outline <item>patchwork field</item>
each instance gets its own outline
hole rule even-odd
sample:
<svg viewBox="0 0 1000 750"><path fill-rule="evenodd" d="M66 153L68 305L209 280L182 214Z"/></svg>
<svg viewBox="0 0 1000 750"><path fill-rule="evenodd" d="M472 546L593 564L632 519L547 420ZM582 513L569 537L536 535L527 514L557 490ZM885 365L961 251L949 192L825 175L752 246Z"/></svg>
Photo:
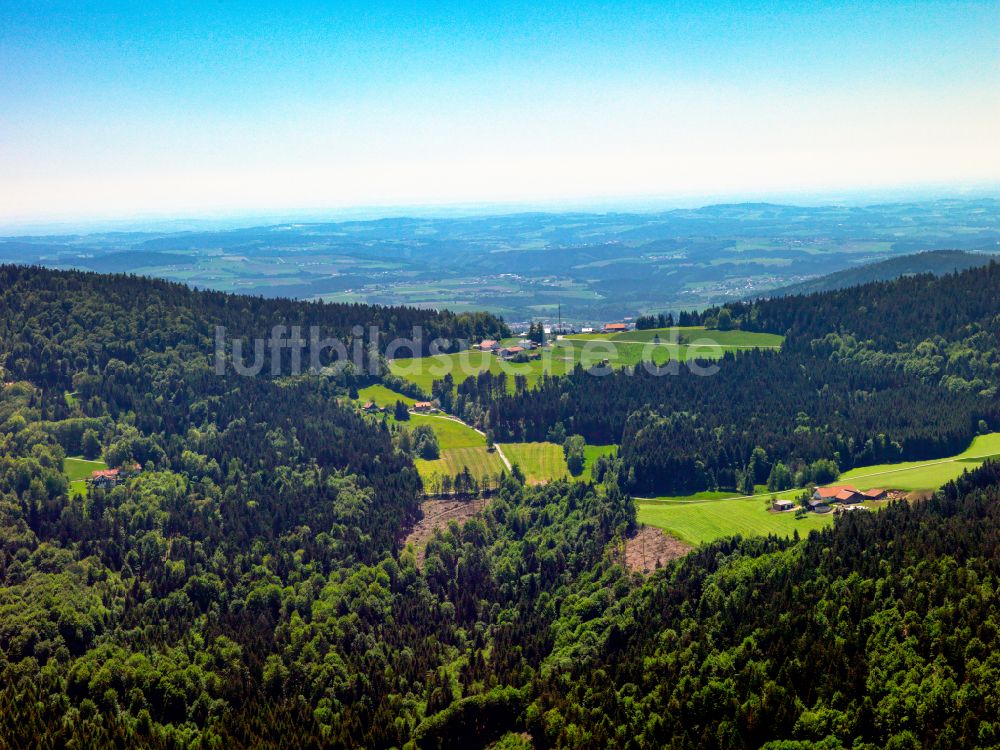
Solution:
<svg viewBox="0 0 1000 750"><path fill-rule="evenodd" d="M485 370L495 374L506 373L513 389L515 375L524 375L530 387L545 373L556 375L566 374L579 364L585 367L600 366L605 359L611 367L633 366L646 361L661 365L671 361L683 362L693 358L714 359L721 357L725 352L757 347L772 348L781 346L782 336L739 331L717 331L692 327L679 329L656 329L615 334L580 334L563 337L541 350L539 359L524 363L507 362L492 354L472 350L431 357L394 359L389 364L390 372L413 383L426 393L430 393L433 382L450 373L457 384ZM661 341L652 341L659 334Z"/></svg>
<svg viewBox="0 0 1000 750"><path fill-rule="evenodd" d="M642 522L659 527L685 541L695 544L737 534L791 536L797 529L800 535L833 522L833 513L809 514L804 518L796 519L793 512L773 513L766 510L772 494L764 492L753 496L739 496L724 492L703 492L683 497L667 497L638 500L638 518ZM931 461L876 465L862 467L843 473L837 483L851 484L862 490L876 487L912 491L933 490L961 475L966 470L974 468L990 457L1000 457L1000 432L977 437L966 451L948 458ZM778 493L778 497L793 499L801 493L801 489ZM880 505L865 503L871 507Z"/></svg>

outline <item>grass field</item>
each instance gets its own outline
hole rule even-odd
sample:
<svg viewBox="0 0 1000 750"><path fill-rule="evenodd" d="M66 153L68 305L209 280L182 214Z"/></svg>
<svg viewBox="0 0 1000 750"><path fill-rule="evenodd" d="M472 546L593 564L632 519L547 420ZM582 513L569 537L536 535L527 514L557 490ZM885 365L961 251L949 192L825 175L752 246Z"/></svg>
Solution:
<svg viewBox="0 0 1000 750"><path fill-rule="evenodd" d="M413 414L407 424L412 428L421 424L429 424L434 431L438 439L439 445L442 451L455 448L486 447L486 441L485 437L470 427L459 421L442 416Z"/></svg>
<svg viewBox="0 0 1000 750"><path fill-rule="evenodd" d="M358 391L359 397L359 401L363 403L371 401L380 407L391 407L395 406L396 401L401 401L408 406L412 406L417 400L392 390L380 384L364 387Z"/></svg>
<svg viewBox="0 0 1000 750"><path fill-rule="evenodd" d="M833 513L819 514L811 513L800 519L795 518L794 512L772 513L765 509L766 497L751 497L699 502L646 501L638 503L637 514L640 522L662 528L677 537L692 544L698 544L737 534L746 536L774 534L780 536L791 536L797 529L800 535L806 535L812 529L816 529L832 523Z"/></svg>
<svg viewBox="0 0 1000 750"><path fill-rule="evenodd" d="M539 484L570 477L566 463L562 446L546 442L536 442L534 443L524 443L502 444L501 448L511 463L519 465L527 481L532 484Z"/></svg>
<svg viewBox="0 0 1000 750"><path fill-rule="evenodd" d="M976 437L968 449L960 454L947 459L925 462L909 462L868 466L856 468L841 475L837 483L849 483L863 490L875 487L908 490L921 490L936 489L961 475L965 470L974 468L982 463L987 457L1000 457L1000 432Z"/></svg>
<svg viewBox="0 0 1000 750"><path fill-rule="evenodd" d="M695 327L678 327L671 329L651 329L631 331L607 335L610 340L618 342L649 342L658 336L663 344L680 340L686 342L682 345L691 345L697 342L710 346L714 344L721 347L751 348L780 347L785 337L777 334L763 333L736 330L722 331L699 326Z"/></svg>
<svg viewBox="0 0 1000 750"><path fill-rule="evenodd" d="M612 367L634 366L646 360L661 365L671 360L682 362L690 358L714 359L722 356L725 352L754 347L775 347L781 344L782 336L739 331L710 331L700 328L638 330L619 334L581 334L564 337L540 351L540 358L526 363L508 363L493 354L470 350L453 354L392 360L389 365L390 372L412 382L425 392L430 394L432 383L449 372L457 384L487 369L495 374L506 373L512 389L515 375L524 375L530 387L545 373L556 375L566 374L578 364L588 367L600 365L605 358ZM679 329L685 344L677 344L676 333ZM651 341L656 334L663 340L655 345Z"/></svg>
<svg viewBox="0 0 1000 750"><path fill-rule="evenodd" d="M666 497L638 501L638 517L641 522L660 527L685 541L696 544L732 535L776 534L789 537L796 529L802 534L832 522L833 514L811 514L798 520L791 511L777 514L766 511L769 493L747 497L725 492L703 492L683 497ZM922 462L909 462L862 467L843 473L836 483L851 484L862 490L874 487L912 491L936 489L982 463L988 457L1000 457L1000 432L977 437L965 451L949 458ZM792 499L801 493L801 489L778 493L778 497Z"/></svg>
<svg viewBox="0 0 1000 750"><path fill-rule="evenodd" d="M456 384L487 370L495 374L506 373L512 389L515 375L525 375L530 386L540 378L542 373L564 374L570 371L579 357L573 346L548 348L544 350L546 358L526 363L505 362L494 354L470 350L452 354L420 358L392 360L389 364L390 372L413 383L426 393L430 393L433 382L442 378L447 373L451 374Z"/></svg>
<svg viewBox="0 0 1000 750"><path fill-rule="evenodd" d="M410 414L410 420L401 424L410 429L422 424L428 425L434 430L441 452L441 458L430 461L417 458L414 463L424 483L429 487L433 485L435 476L455 476L465 468L478 480L499 474L505 468L498 454L487 450L485 437L460 421L440 415ZM415 401L382 385L374 385L358 390L359 402L373 401L380 406L393 406L398 399L410 405ZM395 419L389 414L385 418L394 423Z"/></svg>
<svg viewBox="0 0 1000 750"><path fill-rule="evenodd" d="M499 474L506 469L496 451L488 452L484 442L483 446L450 448L442 450L440 459L429 461L421 459L415 459L415 465L426 486L432 484L432 478L436 475L443 475L454 476L462 472L463 468L467 467L472 476L479 480Z"/></svg>
<svg viewBox="0 0 1000 750"><path fill-rule="evenodd" d="M65 458L64 463L64 473L70 481L69 496L74 497L86 494L86 479L90 478L93 471L107 469L107 464L102 460L89 460L81 458Z"/></svg>

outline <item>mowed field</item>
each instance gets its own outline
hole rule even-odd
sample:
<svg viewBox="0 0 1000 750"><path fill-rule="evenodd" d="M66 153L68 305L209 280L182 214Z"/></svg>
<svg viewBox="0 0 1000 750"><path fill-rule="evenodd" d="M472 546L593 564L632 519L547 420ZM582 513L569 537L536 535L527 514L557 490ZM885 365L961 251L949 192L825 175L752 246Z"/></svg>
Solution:
<svg viewBox="0 0 1000 750"><path fill-rule="evenodd" d="M769 497L737 497L737 498L679 502L653 500L638 502L637 515L640 522L661 528L684 541L696 544L738 534L748 536L773 534L783 537L792 536L796 530L802 535L832 523L833 513L817 514L813 513L796 520L794 512L775 513L768 511Z"/></svg>
<svg viewBox="0 0 1000 750"><path fill-rule="evenodd" d="M360 403L372 402L381 407L394 407L397 401L401 401L410 407L417 401L412 398L392 390L380 384L375 384L358 390L359 398Z"/></svg>
<svg viewBox="0 0 1000 750"><path fill-rule="evenodd" d="M579 478L583 481L591 481L593 465L597 458L601 456L612 456L616 454L618 449L618 445L587 445L584 450L584 456L585 460L583 472Z"/></svg>
<svg viewBox="0 0 1000 750"><path fill-rule="evenodd" d="M431 461L416 458L415 465L426 485L433 485L435 476L455 476L465 468L478 480L496 476L507 469L497 451L487 451L486 437L459 420L443 414L411 414L409 420L402 424L410 429L421 424L429 425L435 431L441 451L441 458ZM504 444L500 448L511 462L519 464L528 482L537 484L570 477L561 445L545 442L534 443ZM358 403L374 402L381 407L393 407L398 399L411 406L415 400L379 384L358 389ZM578 480L590 482L592 466L598 455L613 455L618 446L589 446L585 447L585 466ZM397 423L392 414L379 417L393 423Z"/></svg>
<svg viewBox="0 0 1000 750"><path fill-rule="evenodd" d="M707 329L702 326L691 326L660 329L652 329L629 331L613 334L581 334L571 338L594 338L603 337L615 342L636 342L647 343L659 338L661 345L679 344L681 346L735 348L777 348L782 344L784 337L777 334L732 330L725 331L714 329Z"/></svg>
<svg viewBox="0 0 1000 750"><path fill-rule="evenodd" d="M432 357L396 359L389 363L390 372L414 383L426 393L430 393L432 383L450 373L457 384L487 369L495 374L506 373L512 389L515 375L524 375L530 387L545 373L559 375L568 373L578 364L587 367L600 366L606 358L610 367L633 366L645 361L663 365L671 361L682 362L692 359L717 359L726 352L754 348L777 348L784 338L778 335L738 331L723 331L707 330L699 326L676 329L654 329L613 334L580 334L563 337L541 350L539 359L524 363L507 362L492 354L472 350ZM657 336L661 337L659 343L652 340Z"/></svg>
<svg viewBox="0 0 1000 750"><path fill-rule="evenodd" d="M424 483L429 487L434 485L436 476L455 476L467 468L470 474L478 480L498 475L506 468L498 454L487 450L485 437L460 421L443 415L411 414L410 419L402 424L410 429L422 424L430 425L436 435L441 452L440 458L435 460L415 459L414 463ZM381 385L372 385L358 391L359 403L371 401L382 407L393 407L398 399L410 406L414 403L413 399ZM381 417L396 424L391 414Z"/></svg>
<svg viewBox="0 0 1000 750"><path fill-rule="evenodd" d="M488 477L495 477L506 469L496 450L489 452L485 446L479 447L467 447L443 449L440 459L429 461L421 459L415 459L414 463L425 485L433 486L435 476L457 476L466 468L473 477L480 481Z"/></svg>
<svg viewBox="0 0 1000 750"><path fill-rule="evenodd" d="M532 443L502 443L501 448L511 463L519 465L527 481L532 484L545 483L567 478L573 479L569 472L562 446L548 442L536 442ZM584 451L584 469L576 479L580 481L591 481L593 464L599 456L612 456L617 450L617 445L587 445Z"/></svg>
<svg viewBox="0 0 1000 750"><path fill-rule="evenodd" d="M859 489L883 488L915 491L936 489L959 476L965 471L976 467L990 457L1000 457L1000 432L977 436L968 449L957 455L946 459L924 462L910 462L876 465L856 468L841 475L838 483L852 484Z"/></svg>
<svg viewBox="0 0 1000 750"><path fill-rule="evenodd" d="M804 518L796 519L793 512L774 513L767 510L772 494L764 492L753 496L739 496L724 492L704 492L689 496L656 498L638 501L638 520L659 527L685 541L695 544L737 534L791 536L797 529L800 535L833 522L833 513L818 514L810 513ZM897 489L910 491L933 490L958 477L965 471L981 465L988 457L1000 457L1000 432L977 437L964 452L948 458L921 462L907 462L860 467L842 474L835 484L850 484L862 490L872 488ZM781 498L793 499L802 493L801 488L776 494ZM868 507L879 508L881 503L866 503Z"/></svg>
<svg viewBox="0 0 1000 750"><path fill-rule="evenodd" d="M522 443L504 444L500 446L510 462L519 466L524 474L526 481L530 484L539 484L570 477L569 471L565 460L562 446L547 442L535 442L533 443Z"/></svg>

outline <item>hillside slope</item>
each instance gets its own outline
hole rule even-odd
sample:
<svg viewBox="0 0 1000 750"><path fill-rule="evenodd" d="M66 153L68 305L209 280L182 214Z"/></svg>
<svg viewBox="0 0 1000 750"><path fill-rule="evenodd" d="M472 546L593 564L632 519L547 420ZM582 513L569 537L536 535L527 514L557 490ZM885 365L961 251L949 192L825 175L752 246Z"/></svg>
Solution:
<svg viewBox="0 0 1000 750"><path fill-rule="evenodd" d="M876 281L888 281L907 275L930 273L938 276L988 264L995 255L957 250L934 250L865 264L801 282L781 287L768 293L769 297L776 297L838 290Z"/></svg>

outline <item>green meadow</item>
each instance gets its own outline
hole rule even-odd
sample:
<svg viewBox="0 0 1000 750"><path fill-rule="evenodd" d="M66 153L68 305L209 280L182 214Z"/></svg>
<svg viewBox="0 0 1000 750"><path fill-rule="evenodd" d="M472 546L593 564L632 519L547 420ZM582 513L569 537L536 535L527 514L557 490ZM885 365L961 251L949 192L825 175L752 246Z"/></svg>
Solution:
<svg viewBox="0 0 1000 750"><path fill-rule="evenodd" d="M791 536L797 530L800 535L832 523L833 513L818 514L812 513L796 520L794 512L773 513L766 509L770 499L766 497L739 497L728 499L716 499L700 502L640 501L637 506L638 521L662 528L672 535L692 544L698 544L733 535L740 534L745 536L773 534L784 537Z"/></svg>
<svg viewBox="0 0 1000 750"><path fill-rule="evenodd" d="M875 465L853 469L841 475L837 483L849 483L860 489L887 488L913 491L935 489L958 477L965 471L976 467L989 457L1000 457L1000 432L977 436L967 450L953 457L933 461Z"/></svg>
<svg viewBox="0 0 1000 750"><path fill-rule="evenodd" d="M661 365L671 361L683 362L691 358L716 359L726 352L749 348L780 346L783 336L740 331L717 331L696 327L676 329L658 329L611 334L579 334L562 337L540 351L540 358L524 363L506 362L495 355L474 350L422 358L402 358L389 361L389 369L392 374L410 381L429 395L433 382L450 372L456 384L485 370L497 374L505 372L513 389L515 375L525 375L529 386L534 385L543 374L560 375L568 373L578 364L587 367L600 366L605 359L611 367L633 366L646 361ZM658 343L653 340L658 334L661 339Z"/></svg>
<svg viewBox="0 0 1000 750"><path fill-rule="evenodd" d="M433 486L435 476L456 476L466 468L473 477L480 481L488 477L495 477L506 469L496 450L489 452L485 446L477 447L466 447L443 449L439 459L430 461L417 458L414 463L425 485Z"/></svg>
<svg viewBox="0 0 1000 750"><path fill-rule="evenodd" d="M617 453L618 445L586 445L584 451L584 457L585 461L583 471L580 476L581 481L591 481L593 465L597 458L601 456L612 456Z"/></svg>
<svg viewBox="0 0 1000 750"><path fill-rule="evenodd" d="M519 466L523 473L527 482L531 484L539 484L570 477L562 446L547 442L535 442L533 443L504 443L500 447L511 463Z"/></svg>
<svg viewBox="0 0 1000 750"><path fill-rule="evenodd" d="M380 384L375 384L358 390L359 402L373 402L380 407L393 407L397 401L401 401L409 407L415 403L415 399L392 390Z"/></svg>
<svg viewBox="0 0 1000 750"><path fill-rule="evenodd" d="M767 509L772 495L763 491L753 496L740 496L725 492L704 492L682 497L666 497L637 500L638 521L662 528L672 535L694 544L737 534L790 536L797 530L801 533L832 523L833 513L818 514L812 513L801 519L795 519L794 512L773 513ZM835 483L853 485L859 489L879 488L912 491L933 490L960 476L963 472L981 465L989 457L1000 457L1000 432L977 437L964 452L948 458L918 462L906 462L860 467L844 473ZM780 498L795 499L803 490L797 489L776 494ZM881 503L865 503L876 509Z"/></svg>
<svg viewBox="0 0 1000 750"><path fill-rule="evenodd" d="M86 480L91 477L93 471L107 469L107 464L102 460L89 460L81 458L65 458L64 463L64 473L70 482L69 494L72 498L86 493Z"/></svg>

